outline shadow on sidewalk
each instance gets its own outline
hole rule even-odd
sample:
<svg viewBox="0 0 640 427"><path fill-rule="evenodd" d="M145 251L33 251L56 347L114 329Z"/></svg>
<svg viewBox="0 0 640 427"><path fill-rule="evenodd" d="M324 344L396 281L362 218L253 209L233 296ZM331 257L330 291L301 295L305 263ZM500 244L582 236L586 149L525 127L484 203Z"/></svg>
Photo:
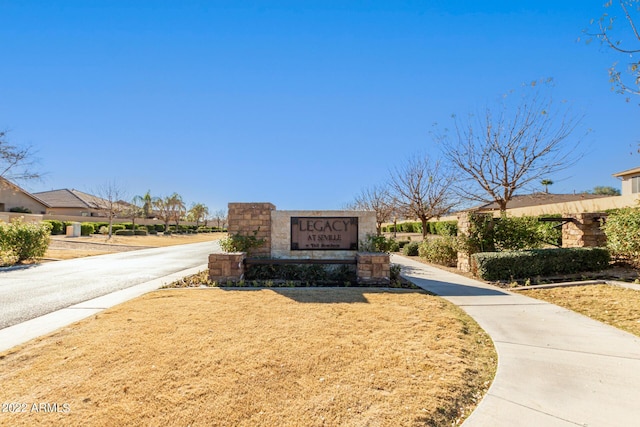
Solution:
<svg viewBox="0 0 640 427"><path fill-rule="evenodd" d="M409 280L416 285L428 291L444 297L455 296L510 296L510 294L496 289L485 287L448 282L440 280L432 279L425 277L425 271L419 268L415 268L411 266L403 266L402 271L402 276Z"/></svg>

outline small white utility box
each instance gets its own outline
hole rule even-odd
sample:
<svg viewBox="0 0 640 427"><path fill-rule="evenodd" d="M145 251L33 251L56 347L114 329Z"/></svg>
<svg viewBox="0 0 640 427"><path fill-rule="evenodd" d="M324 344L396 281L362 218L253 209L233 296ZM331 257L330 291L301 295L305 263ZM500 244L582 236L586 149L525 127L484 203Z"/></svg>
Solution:
<svg viewBox="0 0 640 427"><path fill-rule="evenodd" d="M69 237L80 237L81 235L81 225L78 221L69 225L66 228L66 236Z"/></svg>

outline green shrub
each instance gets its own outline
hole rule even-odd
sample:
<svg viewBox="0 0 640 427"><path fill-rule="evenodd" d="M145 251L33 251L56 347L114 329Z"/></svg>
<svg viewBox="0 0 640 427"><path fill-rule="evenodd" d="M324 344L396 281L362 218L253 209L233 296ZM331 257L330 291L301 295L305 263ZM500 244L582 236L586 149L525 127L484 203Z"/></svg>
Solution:
<svg viewBox="0 0 640 427"><path fill-rule="evenodd" d="M403 249L405 245L409 244L412 241L408 240L400 240L399 242L398 240L398 245L399 249Z"/></svg>
<svg viewBox="0 0 640 427"><path fill-rule="evenodd" d="M15 219L8 223L0 223L0 251L15 257L16 262L37 258L44 256L49 245L50 237L51 225L47 223L26 223L19 219Z"/></svg>
<svg viewBox="0 0 640 427"><path fill-rule="evenodd" d="M160 232L164 232L165 230L165 225L163 224L156 224L154 225L155 231Z"/></svg>
<svg viewBox="0 0 640 427"><path fill-rule="evenodd" d="M403 254L407 256L417 256L419 255L419 251L420 243L416 242L413 242L406 244L402 249Z"/></svg>
<svg viewBox="0 0 640 427"><path fill-rule="evenodd" d="M318 285L331 283L343 285L356 283L356 268L352 265L336 265L338 266L324 265L286 264L287 265L271 264L261 264L257 265L251 265L246 269L245 276L245 280L269 280L302 282L311 285Z"/></svg>
<svg viewBox="0 0 640 427"><path fill-rule="evenodd" d="M140 229L136 229L135 231L134 229L134 235L137 236L147 236L148 234L149 233L145 230Z"/></svg>
<svg viewBox="0 0 640 427"><path fill-rule="evenodd" d="M124 230L126 229L125 225L121 224L112 224L112 232L114 235L117 231ZM108 228L108 225L107 226Z"/></svg>
<svg viewBox="0 0 640 427"><path fill-rule="evenodd" d="M548 276L564 274L571 274L583 272L598 271L608 267L610 259L608 250L601 248L559 248L555 249L538 249L522 251L488 252L472 254L472 265L477 276L485 280L504 280L523 279L541 276Z"/></svg>
<svg viewBox="0 0 640 427"><path fill-rule="evenodd" d="M51 235L60 235L65 234L65 230L63 228L63 223L62 221L54 220L43 220L42 222L50 225L51 229Z"/></svg>
<svg viewBox="0 0 640 427"><path fill-rule="evenodd" d="M541 247L542 243L542 239L538 232L540 224L537 218L528 216L518 217L509 217L505 215L494 221L493 233L495 249L499 251L513 251L527 249L535 249Z"/></svg>
<svg viewBox="0 0 640 427"><path fill-rule="evenodd" d="M86 223L81 223L81 235L84 236L88 236L94 233L95 231L95 227L93 223L85 222Z"/></svg>
<svg viewBox="0 0 640 427"><path fill-rule="evenodd" d="M134 236L135 234L134 230L126 229L119 229L112 233L115 235L118 236Z"/></svg>
<svg viewBox="0 0 640 427"><path fill-rule="evenodd" d="M107 227L108 229L108 222L94 222L94 229L96 230L100 230L102 226L103 227Z"/></svg>
<svg viewBox="0 0 640 427"><path fill-rule="evenodd" d="M560 214L552 214L548 215L541 215L537 217L538 221L538 236L542 243L558 247L562 247L562 229L560 221L554 222L540 221L540 218L560 218L563 216Z"/></svg>
<svg viewBox="0 0 640 427"><path fill-rule="evenodd" d="M387 238L384 236L379 236L371 234L368 234L365 241L359 241L359 251L364 252L382 252L380 253L398 252L400 248L398 243L395 239L391 238Z"/></svg>
<svg viewBox="0 0 640 427"><path fill-rule="evenodd" d="M607 246L611 251L614 256L620 257L636 263L640 261L640 208L622 208L610 213L603 228L607 238Z"/></svg>
<svg viewBox="0 0 640 427"><path fill-rule="evenodd" d="M9 209L9 212L16 213L20 213L31 214L32 212L29 208L21 207L13 207Z"/></svg>
<svg viewBox="0 0 640 427"><path fill-rule="evenodd" d="M220 245L223 251L228 252L245 252L250 255L253 251L253 250L263 245L267 240L263 238L257 238L257 234L259 230L255 230L252 235L234 235L220 240Z"/></svg>
<svg viewBox="0 0 640 427"><path fill-rule="evenodd" d="M441 236L457 236L457 221L440 221L435 223L434 229L435 233Z"/></svg>
<svg viewBox="0 0 640 427"><path fill-rule="evenodd" d="M455 266L457 263L457 241L455 237L451 236L445 236L424 240L419 246L419 256L429 262L447 266Z"/></svg>

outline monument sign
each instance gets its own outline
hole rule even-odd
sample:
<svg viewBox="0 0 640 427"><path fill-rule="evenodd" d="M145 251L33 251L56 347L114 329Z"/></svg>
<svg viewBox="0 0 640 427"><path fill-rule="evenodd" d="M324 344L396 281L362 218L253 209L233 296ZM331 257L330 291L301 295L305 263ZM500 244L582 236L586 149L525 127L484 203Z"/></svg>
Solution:
<svg viewBox="0 0 640 427"><path fill-rule="evenodd" d="M358 250L358 217L319 217L291 217L291 250Z"/></svg>

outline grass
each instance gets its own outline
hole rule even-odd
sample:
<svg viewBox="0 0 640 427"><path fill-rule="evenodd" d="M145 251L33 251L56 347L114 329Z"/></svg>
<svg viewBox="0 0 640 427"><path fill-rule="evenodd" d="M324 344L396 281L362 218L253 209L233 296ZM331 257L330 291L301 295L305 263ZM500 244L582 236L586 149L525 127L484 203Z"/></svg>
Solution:
<svg viewBox="0 0 640 427"><path fill-rule="evenodd" d="M0 354L1 402L27 403L27 413L0 413L0 426L54 425L77 426L145 425L238 426L370 426L451 425L469 413L494 376L496 357L490 338L459 309L445 301L421 291L350 288L327 288L319 289L237 290L206 289L157 291L108 310L55 333ZM29 412L32 403L68 404L68 413Z"/></svg>
<svg viewBox="0 0 640 427"><path fill-rule="evenodd" d="M559 287L555 288L518 291L528 296L546 301L561 306L636 335L640 337L640 291L609 285L590 285L586 286ZM517 288L511 290L517 291Z"/></svg>
<svg viewBox="0 0 640 427"><path fill-rule="evenodd" d="M217 240L226 237L227 233L199 233L195 234L178 235L174 234L169 236L158 235L140 236L113 236L110 240L106 236L98 235L86 236L74 238L67 238L63 236L54 236L51 240L55 240L56 246L48 248L44 258L61 260L106 254L120 251L122 246L149 247L162 247L192 243L196 243ZM92 245L83 245L83 243L88 243ZM65 247L58 247L61 245Z"/></svg>
<svg viewBox="0 0 640 427"><path fill-rule="evenodd" d="M81 243L98 243L112 245L142 246L155 247L161 247L218 240L227 236L227 233L195 233L193 234L185 234L181 235L177 234L168 235L128 236L113 236L109 240L107 236L97 234L89 236L84 236L75 238L57 237L57 239L68 240Z"/></svg>

